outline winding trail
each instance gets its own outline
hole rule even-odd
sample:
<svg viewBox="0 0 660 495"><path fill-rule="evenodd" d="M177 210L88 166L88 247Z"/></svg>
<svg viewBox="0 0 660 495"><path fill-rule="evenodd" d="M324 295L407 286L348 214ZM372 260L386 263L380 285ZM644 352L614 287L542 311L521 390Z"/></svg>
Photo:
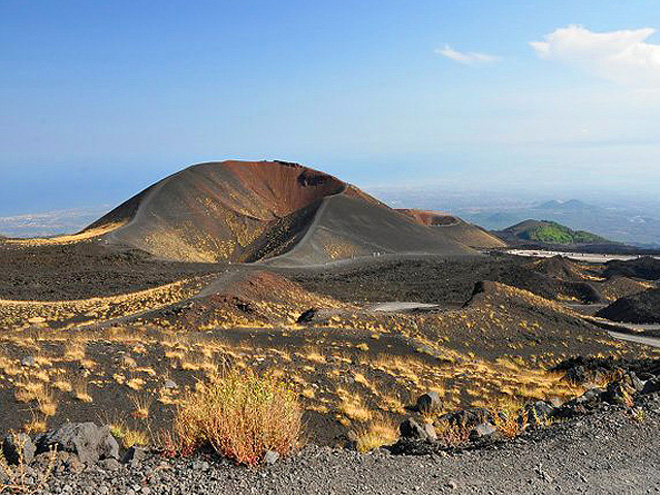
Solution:
<svg viewBox="0 0 660 495"><path fill-rule="evenodd" d="M624 333L610 331L608 332L611 337L621 340L641 344L646 345L657 348L660 348L660 338L649 337L645 336L628 334Z"/></svg>

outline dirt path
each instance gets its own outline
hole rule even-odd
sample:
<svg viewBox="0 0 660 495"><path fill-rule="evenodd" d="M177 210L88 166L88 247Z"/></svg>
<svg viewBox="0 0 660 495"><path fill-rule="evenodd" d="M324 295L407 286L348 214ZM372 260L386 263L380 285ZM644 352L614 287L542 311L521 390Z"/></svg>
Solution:
<svg viewBox="0 0 660 495"><path fill-rule="evenodd" d="M609 335L620 340L642 344L657 348L660 348L660 338L648 337L639 335L635 335L610 331Z"/></svg>
<svg viewBox="0 0 660 495"><path fill-rule="evenodd" d="M416 310L426 310L438 308L440 305L427 303L411 302L404 302L395 301L391 302L387 302L375 304L369 307L368 310L374 312L402 312Z"/></svg>

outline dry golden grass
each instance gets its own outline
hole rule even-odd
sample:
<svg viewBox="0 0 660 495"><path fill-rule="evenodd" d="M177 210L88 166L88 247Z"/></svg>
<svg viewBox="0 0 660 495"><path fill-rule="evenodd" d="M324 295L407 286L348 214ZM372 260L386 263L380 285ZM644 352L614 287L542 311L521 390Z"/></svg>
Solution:
<svg viewBox="0 0 660 495"><path fill-rule="evenodd" d="M73 394L75 399L86 403L90 403L94 401L88 390L88 382L86 378L79 378L73 382Z"/></svg>
<svg viewBox="0 0 660 495"><path fill-rule="evenodd" d="M153 402L153 397L146 395L133 395L129 397L134 408L132 413L131 413L134 418L139 419L144 419L148 418L151 406Z"/></svg>
<svg viewBox="0 0 660 495"><path fill-rule="evenodd" d="M24 378L18 381L14 393L14 397L17 402L26 403L37 400L47 392L45 386L42 382Z"/></svg>
<svg viewBox="0 0 660 495"><path fill-rule="evenodd" d="M150 442L150 435L145 431L129 428L124 421L116 421L111 423L110 424L110 430L112 434L121 444L125 448L129 448L133 446L147 446Z"/></svg>
<svg viewBox="0 0 660 495"><path fill-rule="evenodd" d="M326 357L322 354L318 348L308 348L303 350L301 354L304 359L311 361L315 363L320 364L326 363Z"/></svg>
<svg viewBox="0 0 660 495"><path fill-rule="evenodd" d="M302 396L308 399L313 399L315 396L315 389L312 387L305 387L301 392Z"/></svg>
<svg viewBox="0 0 660 495"><path fill-rule="evenodd" d="M64 354L64 358L71 361L78 361L84 359L86 352L86 343L78 340L74 340L66 344Z"/></svg>
<svg viewBox="0 0 660 495"><path fill-rule="evenodd" d="M71 392L73 389L72 384L68 381L64 379L56 379L52 384L53 388L54 388L63 392Z"/></svg>
<svg viewBox="0 0 660 495"><path fill-rule="evenodd" d="M339 403L336 410L350 420L361 422L366 422L372 419L373 413L369 407L365 405L363 398L357 393L340 388L336 391L339 398Z"/></svg>
<svg viewBox="0 0 660 495"><path fill-rule="evenodd" d="M399 435L398 424L393 420L381 416L371 421L364 427L359 427L354 431L357 441L357 448L359 452L364 453L386 445L391 445L398 439Z"/></svg>
<svg viewBox="0 0 660 495"><path fill-rule="evenodd" d="M38 409L44 416L49 417L54 416L57 410L58 400L55 394L51 391L44 390L44 391L37 399Z"/></svg>
<svg viewBox="0 0 660 495"><path fill-rule="evenodd" d="M128 368L136 368L137 366L137 362L131 357L127 355L123 355L125 356L122 356L121 361L120 360L122 366Z"/></svg>
<svg viewBox="0 0 660 495"><path fill-rule="evenodd" d="M125 382L126 386L135 391L140 390L144 386L145 382L146 381L141 378L137 377L129 379Z"/></svg>
<svg viewBox="0 0 660 495"><path fill-rule="evenodd" d="M208 444L221 455L235 460L239 463L249 465L258 464L269 449L284 455L291 453L298 445L301 432L301 410L294 391L282 382L268 375L259 376L250 371L244 372L233 370L225 373L204 384L200 383L197 390L186 396L177 410L174 423L174 432L180 448L186 453Z"/></svg>
<svg viewBox="0 0 660 495"><path fill-rule="evenodd" d="M29 434L42 433L46 431L47 427L47 422L46 418L37 414L33 412L32 417L30 421L24 424L22 428L25 433Z"/></svg>

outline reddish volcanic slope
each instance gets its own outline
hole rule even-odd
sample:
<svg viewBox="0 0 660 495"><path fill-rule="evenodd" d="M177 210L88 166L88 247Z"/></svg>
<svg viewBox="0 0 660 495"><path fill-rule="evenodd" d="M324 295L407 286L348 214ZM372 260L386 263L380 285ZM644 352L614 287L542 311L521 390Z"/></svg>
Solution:
<svg viewBox="0 0 660 495"><path fill-rule="evenodd" d="M457 217L436 211L412 209L400 209L399 211L411 217L418 223L435 228L442 229L445 235L460 243L471 247L480 249L505 247L506 243L479 227L469 223Z"/></svg>
<svg viewBox="0 0 660 495"><path fill-rule="evenodd" d="M472 250L430 228L416 223L356 188L327 174L288 162L250 162L226 161L192 166L157 183L127 201L90 226L87 230L101 230L105 242L142 249L160 258L171 260L212 262L222 260L251 262L284 255L291 261L317 264L337 259L381 253L419 252L443 254L471 254ZM300 260L293 260L292 253L299 253Z"/></svg>

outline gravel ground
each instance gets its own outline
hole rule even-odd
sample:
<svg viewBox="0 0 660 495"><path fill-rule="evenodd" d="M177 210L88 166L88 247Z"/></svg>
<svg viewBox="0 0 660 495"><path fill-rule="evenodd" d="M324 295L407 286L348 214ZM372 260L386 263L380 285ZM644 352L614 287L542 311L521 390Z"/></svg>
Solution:
<svg viewBox="0 0 660 495"><path fill-rule="evenodd" d="M657 433L660 422L660 396L655 394L641 399L645 418L636 420L630 412L614 408L527 434L508 444L451 454L414 457L394 456L383 450L364 455L345 450L309 446L293 457L256 470L234 466L229 462L212 458L172 459L152 455L136 467L121 466L115 470L96 467L79 474L54 474L43 493L118 494L398 494L414 493L527 494L551 493L636 494L660 492L660 438Z"/></svg>

